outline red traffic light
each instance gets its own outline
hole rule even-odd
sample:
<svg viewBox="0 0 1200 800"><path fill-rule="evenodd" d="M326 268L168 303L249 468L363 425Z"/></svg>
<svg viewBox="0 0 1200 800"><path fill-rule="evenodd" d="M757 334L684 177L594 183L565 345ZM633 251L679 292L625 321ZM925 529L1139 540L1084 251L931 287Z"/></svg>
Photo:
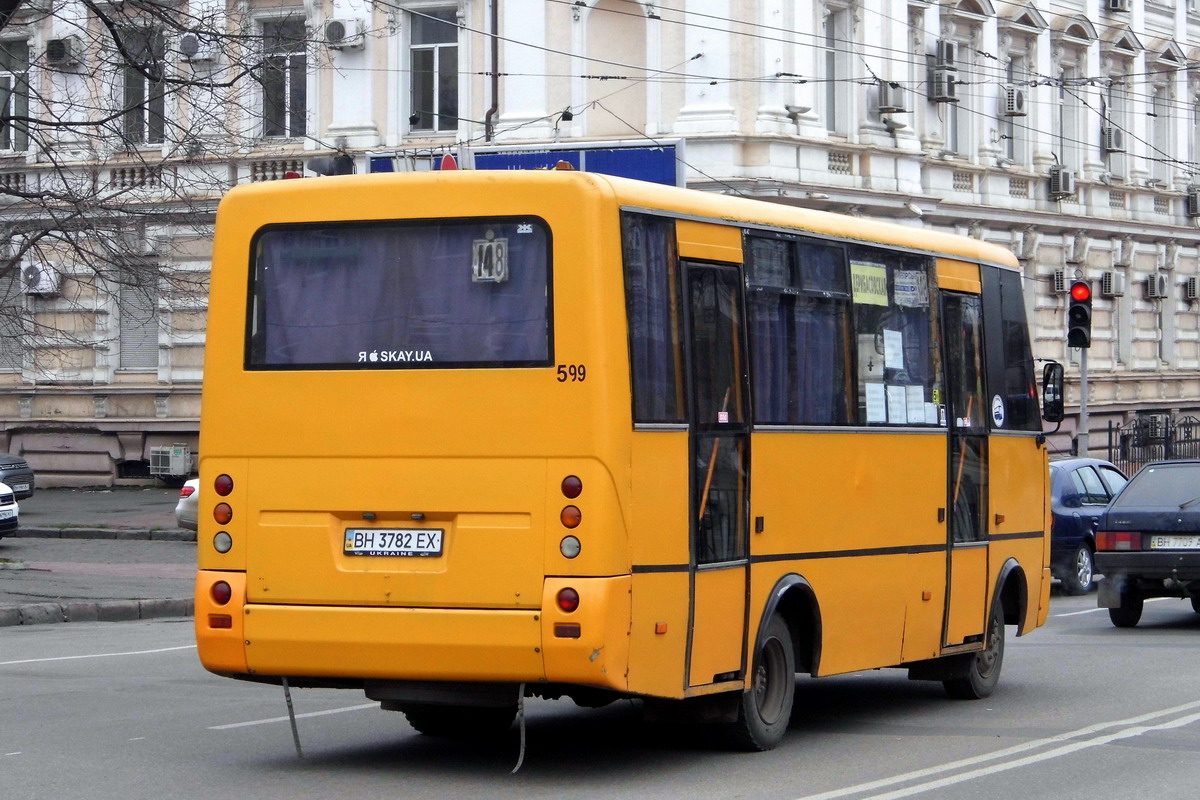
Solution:
<svg viewBox="0 0 1200 800"><path fill-rule="evenodd" d="M1071 297L1074 301L1081 302L1085 302L1090 300L1092 291L1089 283L1084 281L1076 281L1071 285L1070 292Z"/></svg>

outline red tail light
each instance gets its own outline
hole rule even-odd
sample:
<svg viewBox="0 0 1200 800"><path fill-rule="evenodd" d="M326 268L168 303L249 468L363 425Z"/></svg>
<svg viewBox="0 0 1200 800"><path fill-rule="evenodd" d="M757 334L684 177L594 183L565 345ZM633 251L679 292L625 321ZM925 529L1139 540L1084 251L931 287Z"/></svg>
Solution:
<svg viewBox="0 0 1200 800"><path fill-rule="evenodd" d="M186 498L190 496L195 493L197 487L191 486L186 485L181 488L180 493L180 497Z"/></svg>
<svg viewBox="0 0 1200 800"><path fill-rule="evenodd" d="M214 602L218 605L225 605L232 599L232 590L230 585L224 581L218 581L211 586L211 595Z"/></svg>
<svg viewBox="0 0 1200 800"><path fill-rule="evenodd" d="M1109 532L1104 531L1096 533L1096 550L1113 551L1138 551L1142 549L1141 544L1142 534L1138 532Z"/></svg>
<svg viewBox="0 0 1200 800"><path fill-rule="evenodd" d="M563 588L557 594L556 600L558 605L561 610L567 613L571 613L577 609L579 605L580 599L577 591L572 588Z"/></svg>

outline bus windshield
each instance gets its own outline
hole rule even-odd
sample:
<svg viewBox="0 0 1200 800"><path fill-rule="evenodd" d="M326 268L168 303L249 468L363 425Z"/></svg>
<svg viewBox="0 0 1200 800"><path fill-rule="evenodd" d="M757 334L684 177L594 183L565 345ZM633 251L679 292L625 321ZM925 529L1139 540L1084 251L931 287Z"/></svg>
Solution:
<svg viewBox="0 0 1200 800"><path fill-rule="evenodd" d="M330 223L266 227L254 241L251 295L251 317L246 360L248 369L379 369L546 366L551 355L549 231L543 221L533 218L366 223Z"/></svg>

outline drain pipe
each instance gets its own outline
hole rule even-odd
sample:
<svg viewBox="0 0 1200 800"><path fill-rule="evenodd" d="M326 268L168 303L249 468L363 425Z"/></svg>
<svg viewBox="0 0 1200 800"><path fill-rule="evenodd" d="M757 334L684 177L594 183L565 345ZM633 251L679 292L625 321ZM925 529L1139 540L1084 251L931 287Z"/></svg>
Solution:
<svg viewBox="0 0 1200 800"><path fill-rule="evenodd" d="M490 142L494 136L494 119L499 109L498 41L499 13L498 7L500 0L490 0L491 67L491 105L485 116L485 141Z"/></svg>

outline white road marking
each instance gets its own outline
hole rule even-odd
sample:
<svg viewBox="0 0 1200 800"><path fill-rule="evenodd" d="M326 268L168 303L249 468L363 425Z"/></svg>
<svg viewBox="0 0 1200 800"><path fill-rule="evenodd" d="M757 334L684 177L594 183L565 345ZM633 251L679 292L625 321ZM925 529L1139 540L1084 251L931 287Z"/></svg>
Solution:
<svg viewBox="0 0 1200 800"><path fill-rule="evenodd" d="M1093 613L1109 610L1106 608L1101 608L1097 607L1079 611L1053 615L1056 617L1067 617ZM1178 599L1180 598L1161 597L1147 599L1143 602L1148 603L1174 599Z"/></svg>
<svg viewBox="0 0 1200 800"><path fill-rule="evenodd" d="M1097 724L1054 736L1028 742L988 754L984 754L941 765L815 795L806 795L796 800L827 800L861 794L935 776L992 761L1001 761L1001 763L930 781L883 794L866 795L865 800L893 800L1070 754L1074 752L1153 731L1174 728L1200 721L1200 713L1194 713L1154 725L1140 725L1161 718L1200 708L1200 700L1127 719ZM1120 728L1111 733L1058 747L1044 752L1009 760L1013 756L1033 750L1093 735L1110 728Z"/></svg>
<svg viewBox="0 0 1200 800"><path fill-rule="evenodd" d="M369 703L321 711L304 713L295 715L296 719L322 716L379 707L378 703ZM209 730L224 730L272 723L285 722L289 720L288 716L272 718L213 726L208 727Z"/></svg>
<svg viewBox="0 0 1200 800"><path fill-rule="evenodd" d="M45 658L5 661L0 662L0 666L53 662L86 659L155 654L185 650L196 650L196 645L183 646L137 651L133 651L114 653L105 653Z"/></svg>

